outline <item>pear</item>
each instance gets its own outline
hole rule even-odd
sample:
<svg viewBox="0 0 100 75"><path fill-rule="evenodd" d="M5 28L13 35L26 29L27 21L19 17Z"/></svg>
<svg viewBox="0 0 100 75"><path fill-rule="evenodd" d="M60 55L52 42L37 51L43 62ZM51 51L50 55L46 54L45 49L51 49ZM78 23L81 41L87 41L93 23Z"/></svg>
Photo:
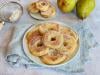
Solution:
<svg viewBox="0 0 100 75"><path fill-rule="evenodd" d="M95 0L78 0L77 4L76 5L76 12L79 18L84 19L87 17L88 17L95 7Z"/></svg>
<svg viewBox="0 0 100 75"><path fill-rule="evenodd" d="M76 4L76 0L57 0L58 7L59 7L62 12L67 13L71 12L74 8Z"/></svg>

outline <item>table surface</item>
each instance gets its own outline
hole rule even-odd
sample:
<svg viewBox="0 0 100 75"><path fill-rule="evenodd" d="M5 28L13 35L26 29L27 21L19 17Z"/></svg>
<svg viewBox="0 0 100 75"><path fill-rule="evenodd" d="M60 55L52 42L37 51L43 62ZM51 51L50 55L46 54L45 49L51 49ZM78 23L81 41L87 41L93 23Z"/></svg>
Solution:
<svg viewBox="0 0 100 75"><path fill-rule="evenodd" d="M0 75L23 75L21 74L26 75L50 75L48 74L53 75L64 75L60 73L57 73L53 71L52 72L47 70L35 70L37 69L31 70L27 70L22 68L18 69L20 68L15 69L10 67L4 60L3 56L1 55L3 55L2 52L4 52L0 49ZM84 72L80 74L81 73L75 74L78 75L100 75L100 70L99 72L100 64L100 53L99 55L100 51L100 46L99 46L95 48L90 50L89 56L92 58L85 64L84 69L85 67L85 72ZM96 7L95 9L89 17L91 20L92 24L90 26L93 33L95 37L99 44L100 40L100 33L99 35L100 29L100 24L99 26L100 22L100 3L99 5L100 1L100 0L96 0ZM10 31L6 32L4 31L8 31L6 30L10 28L9 27L8 25L5 25L3 29L2 30L1 32L0 30L0 45L2 45L2 43L6 44L7 43L2 41L5 39L9 39L8 38L4 38L7 36L3 34L7 33L5 34L9 35L11 34L6 34ZM0 46L1 49L2 47Z"/></svg>

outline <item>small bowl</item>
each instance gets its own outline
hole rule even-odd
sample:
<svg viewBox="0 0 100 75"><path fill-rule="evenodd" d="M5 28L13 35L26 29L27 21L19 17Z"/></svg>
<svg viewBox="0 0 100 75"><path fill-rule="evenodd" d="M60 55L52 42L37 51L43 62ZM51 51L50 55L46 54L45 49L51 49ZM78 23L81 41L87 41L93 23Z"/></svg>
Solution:
<svg viewBox="0 0 100 75"><path fill-rule="evenodd" d="M27 33L31 30L37 26L42 23L44 23L48 22L46 23L51 22L57 23L63 26L69 27L71 29L76 32L75 30L68 26L66 26L66 24L60 22L54 21L47 21L45 22L38 23L34 25L33 25L27 29L23 37L23 43L22 41L23 47L24 52L28 58L37 64L38 64L45 67L58 67L63 65L67 65L67 63L72 62L70 61L74 59L74 57L78 54L79 46L80 48L80 43L79 44L75 52L70 59L66 61L66 60L63 62L59 64L55 65L49 65L42 62L39 57L32 55L29 51L26 38ZM79 41L80 42L80 39Z"/></svg>
<svg viewBox="0 0 100 75"><path fill-rule="evenodd" d="M2 5L2 7L0 8L0 19L7 22L15 22L19 20L23 13L23 8L21 4L19 4L18 2L10 1ZM10 20L10 18L12 16L12 14L14 14L15 11L17 11L17 10L21 12L19 12L19 17L16 19L15 20ZM9 11L9 10L11 10ZM17 13L18 13L18 12Z"/></svg>

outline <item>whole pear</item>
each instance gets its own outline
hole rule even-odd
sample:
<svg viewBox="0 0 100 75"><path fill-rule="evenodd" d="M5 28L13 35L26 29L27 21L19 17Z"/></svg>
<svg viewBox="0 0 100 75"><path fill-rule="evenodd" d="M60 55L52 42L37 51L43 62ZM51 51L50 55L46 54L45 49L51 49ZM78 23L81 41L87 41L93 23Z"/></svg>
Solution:
<svg viewBox="0 0 100 75"><path fill-rule="evenodd" d="M95 0L78 0L77 4L76 5L76 12L79 18L84 19L87 17L88 17L95 7Z"/></svg>
<svg viewBox="0 0 100 75"><path fill-rule="evenodd" d="M74 8L76 4L76 0L57 0L58 7L59 7L62 12L67 13L71 12Z"/></svg>

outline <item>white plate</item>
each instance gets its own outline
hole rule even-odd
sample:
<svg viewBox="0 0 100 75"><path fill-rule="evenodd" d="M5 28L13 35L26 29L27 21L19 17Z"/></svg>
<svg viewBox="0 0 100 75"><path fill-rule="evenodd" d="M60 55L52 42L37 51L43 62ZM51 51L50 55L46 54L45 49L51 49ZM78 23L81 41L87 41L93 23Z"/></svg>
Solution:
<svg viewBox="0 0 100 75"><path fill-rule="evenodd" d="M40 15L40 13L35 13L33 14L29 12L29 15L33 18L37 19L38 20L48 20L55 17L56 15L52 17L48 18L45 18ZM57 14L57 13L56 12L56 14Z"/></svg>
<svg viewBox="0 0 100 75"><path fill-rule="evenodd" d="M49 22L53 22L57 23L61 25L63 25L70 28L69 26L66 26L66 24L60 22L54 21L45 21L47 22L42 22L37 24L36 23L34 27L34 25L29 28L28 29L25 33L23 39L23 47L24 51L27 56L28 58L29 56L29 60L30 59L34 62L42 66L49 67L56 67L67 64L67 63L73 59L74 56L75 58L75 56L77 53L79 49L79 46L77 49L75 55L68 61L66 61L60 64L54 65L48 65L43 63L39 58L40 57L37 57L31 54L29 51L26 40L25 37L26 39L26 34L35 27L39 24ZM71 29L73 30L72 27ZM74 29L74 31L75 31L75 30ZM80 44L80 43L79 42L79 44Z"/></svg>

